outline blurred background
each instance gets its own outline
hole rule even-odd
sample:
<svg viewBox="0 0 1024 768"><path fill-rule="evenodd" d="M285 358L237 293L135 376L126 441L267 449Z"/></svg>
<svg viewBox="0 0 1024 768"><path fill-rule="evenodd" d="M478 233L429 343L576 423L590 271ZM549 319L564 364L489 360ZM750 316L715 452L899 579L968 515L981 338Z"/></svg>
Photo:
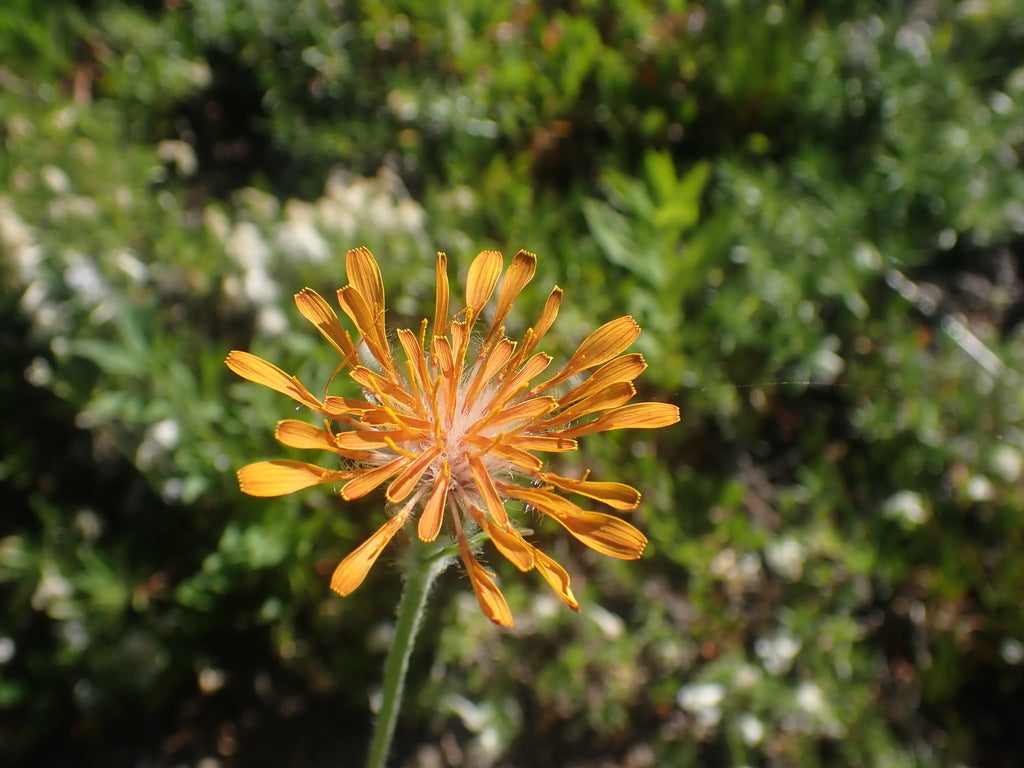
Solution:
<svg viewBox="0 0 1024 768"><path fill-rule="evenodd" d="M276 500L242 497L232 472L249 461L288 455L271 437L294 403L231 375L222 363L228 349L252 349L315 387L335 365L330 348L296 312L290 296L308 284L327 296L344 283L344 250L365 244L381 262L394 324L433 311L433 253L447 251L458 283L481 248L539 253L539 274L510 317L510 332L522 332L556 282L567 295L546 351L565 354L595 326L628 312L644 327L642 398L679 403L684 421L669 430L588 436L573 467L638 486L646 498L632 518L652 539L643 561L611 562L542 525L535 540L568 567L583 613L568 612L542 582L492 557L518 625L498 631L480 614L464 574L452 569L437 588L413 664L393 765L538 768L1019 766L1024 723L1024 389L1024 4L1016 0L837 2L576 0L564 3L410 0L4 0L0 21L0 762L6 766L288 767L361 765L401 579L387 556L355 595L342 600L327 589L332 567L379 523L381 497L344 505L328 486Z"/></svg>

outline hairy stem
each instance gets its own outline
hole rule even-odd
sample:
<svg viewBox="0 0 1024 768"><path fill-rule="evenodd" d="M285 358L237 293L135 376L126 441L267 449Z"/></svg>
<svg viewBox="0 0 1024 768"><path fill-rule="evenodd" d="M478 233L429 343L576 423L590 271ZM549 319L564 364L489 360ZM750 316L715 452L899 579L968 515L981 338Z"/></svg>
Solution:
<svg viewBox="0 0 1024 768"><path fill-rule="evenodd" d="M381 705L375 724L366 768L385 768L401 704L409 661L422 620L428 594L435 580L455 559L443 549L422 544L413 533L408 554L402 595L399 603L394 635L385 662Z"/></svg>

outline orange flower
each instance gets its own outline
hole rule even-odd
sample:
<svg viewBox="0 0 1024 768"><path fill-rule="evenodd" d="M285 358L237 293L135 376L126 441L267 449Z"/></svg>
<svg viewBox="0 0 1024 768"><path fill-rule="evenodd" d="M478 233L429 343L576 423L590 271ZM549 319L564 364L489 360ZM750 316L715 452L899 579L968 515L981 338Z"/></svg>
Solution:
<svg viewBox="0 0 1024 768"><path fill-rule="evenodd" d="M446 255L438 254L435 314L432 329L424 318L418 331L398 329L399 360L389 344L385 324L384 288L378 265L367 248L348 251L346 263L350 283L337 291L338 304L359 332L355 342L326 301L309 287L294 296L299 310L338 351L349 377L362 388L365 400L327 395L320 401L296 379L270 363L248 352L232 351L225 362L239 376L281 392L324 417L323 428L288 419L277 424L276 439L291 447L331 451L344 459L345 468L331 469L296 461L265 461L244 466L238 473L241 491L254 496L279 496L321 483L339 483L345 500L359 499L387 482L385 497L397 507L395 513L335 569L330 587L344 596L355 591L390 540L415 515L419 539L433 542L448 522L483 612L497 625L512 626L512 615L491 574L477 561L466 535L482 530L501 554L523 572L536 569L567 605L578 611L565 569L527 541L507 511L506 500L518 500L551 518L592 549L618 559L639 559L648 540L634 526L613 515L583 509L557 491L588 497L619 511L635 509L641 493L626 484L563 477L545 470L539 454L576 451L578 436L615 429L664 427L679 422L678 407L662 403L627 404L636 393L632 383L647 366L639 354L621 354L636 340L640 329L629 315L612 321L591 332L559 372L536 384L553 359L534 350L556 317L563 291L554 287L537 321L518 342L506 337L503 323L514 301L536 271L536 256L520 250L505 273L485 336L477 344L472 332L496 289L504 265L500 252L484 251L475 258L468 272L465 308L449 317L449 286Z"/></svg>

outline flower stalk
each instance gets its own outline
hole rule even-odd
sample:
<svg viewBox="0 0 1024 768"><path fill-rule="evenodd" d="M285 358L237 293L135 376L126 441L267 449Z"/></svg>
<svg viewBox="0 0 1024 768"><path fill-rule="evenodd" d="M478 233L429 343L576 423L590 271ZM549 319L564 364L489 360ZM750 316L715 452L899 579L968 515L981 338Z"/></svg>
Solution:
<svg viewBox="0 0 1024 768"><path fill-rule="evenodd" d="M409 662L424 614L428 595L435 581L454 561L454 556L445 548L421 542L414 536L410 536L404 571L403 592L399 603L394 634L385 660L381 702L374 728L367 761L367 768L385 768L401 706Z"/></svg>

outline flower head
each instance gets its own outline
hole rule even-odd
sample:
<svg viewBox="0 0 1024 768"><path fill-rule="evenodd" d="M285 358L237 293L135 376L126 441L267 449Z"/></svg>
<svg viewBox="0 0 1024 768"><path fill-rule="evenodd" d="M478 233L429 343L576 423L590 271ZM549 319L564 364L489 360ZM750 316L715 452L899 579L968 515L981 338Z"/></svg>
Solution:
<svg viewBox="0 0 1024 768"><path fill-rule="evenodd" d="M379 266L365 247L347 252L348 284L338 290L337 301L359 334L354 341L326 300L308 287L294 296L299 310L338 352L342 361L331 380L342 370L364 391L363 400L326 394L319 400L295 378L254 354L232 350L225 363L239 376L281 392L324 417L322 428L295 419L278 422L276 438L289 447L330 451L342 458L342 468L329 469L303 462L276 460L248 464L238 472L241 491L254 496L278 496L323 483L339 483L344 500L358 499L383 485L394 512L383 525L341 562L332 576L331 588L345 596L355 591L390 540L414 517L418 538L430 543L444 530L454 537L482 611L497 625L512 626L512 615L493 577L475 557L469 536L482 531L502 555L523 572L536 569L567 605L578 611L565 569L526 540L505 503L520 502L555 520L590 548L617 559L639 559L647 540L633 525L611 514L585 510L559 492L588 497L618 511L636 508L641 493L626 484L565 477L545 470L542 454L575 451L581 435L623 428L658 428L678 422L679 409L666 403L629 403L636 391L632 383L647 366L639 354L623 354L640 332L629 315L609 322L589 335L559 371L539 381L553 359L535 348L556 317L563 291L553 288L536 323L517 342L505 336L504 322L515 299L534 275L537 257L522 250L515 255L498 289L504 258L496 251L482 251L469 267L464 308L450 316L447 257L438 254L434 323L424 318L418 330L397 329L398 353L391 347L385 325L385 294ZM474 340L474 330L497 288L497 299L482 339Z"/></svg>

